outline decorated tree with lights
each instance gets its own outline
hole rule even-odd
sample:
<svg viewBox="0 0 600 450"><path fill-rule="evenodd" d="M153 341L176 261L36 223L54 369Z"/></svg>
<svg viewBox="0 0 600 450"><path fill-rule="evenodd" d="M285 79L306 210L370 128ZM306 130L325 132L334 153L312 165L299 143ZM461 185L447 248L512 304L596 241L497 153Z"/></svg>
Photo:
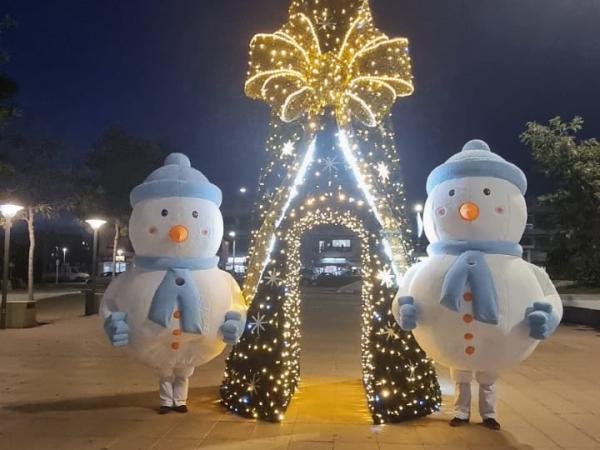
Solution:
<svg viewBox="0 0 600 450"><path fill-rule="evenodd" d="M408 267L412 253L405 214L404 188L400 180L400 163L395 147L389 111L397 98L413 93L412 73L407 40L403 38L390 39L374 26L368 0L294 0L290 6L288 22L273 34L257 34L251 42L249 70L245 88L247 96L267 102L273 110L267 143L268 161L259 179L259 199L255 209L256 227L253 233L244 293L250 305L245 333L229 355L221 392L223 403L236 414L272 421L281 421L298 385L300 374L300 239L305 232L318 225L329 224L345 227L357 235L361 244L362 274L362 369L367 401L375 423L395 422L429 414L439 408L441 396L433 365L411 335L398 327L390 311L398 279Z"/></svg>

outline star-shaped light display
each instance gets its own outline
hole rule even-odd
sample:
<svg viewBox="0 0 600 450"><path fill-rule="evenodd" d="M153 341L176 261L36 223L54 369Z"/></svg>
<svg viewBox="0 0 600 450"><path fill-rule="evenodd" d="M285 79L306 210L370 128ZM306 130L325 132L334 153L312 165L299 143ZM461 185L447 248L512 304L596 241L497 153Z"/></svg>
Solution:
<svg viewBox="0 0 600 450"><path fill-rule="evenodd" d="M276 286L280 284L282 280L279 275L281 275L279 273L272 270L266 274L265 279L268 285L272 286Z"/></svg>
<svg viewBox="0 0 600 450"><path fill-rule="evenodd" d="M256 315L251 317L252 320L249 322L248 326L251 331L252 334L256 333L259 336L261 331L265 331L265 315L258 312Z"/></svg>
<svg viewBox="0 0 600 450"><path fill-rule="evenodd" d="M260 382L260 377L257 373L253 374L251 378L246 384L246 390L251 393L257 393L260 387L259 380Z"/></svg>
<svg viewBox="0 0 600 450"><path fill-rule="evenodd" d="M284 144L281 151L281 155L284 156L292 156L294 153L295 147L294 143L290 140L289 140L284 143Z"/></svg>
<svg viewBox="0 0 600 450"><path fill-rule="evenodd" d="M388 324L386 327L381 330L378 334L386 336L386 340L391 340L398 339L398 335L391 324Z"/></svg>
<svg viewBox="0 0 600 450"><path fill-rule="evenodd" d="M389 268L388 269L379 271L377 277L380 281L381 285L386 287L387 288L391 288L394 284L394 275Z"/></svg>
<svg viewBox="0 0 600 450"><path fill-rule="evenodd" d="M323 161L323 166L324 170L330 172L328 173L337 172L338 168L338 164L339 164L336 157L325 157Z"/></svg>
<svg viewBox="0 0 600 450"><path fill-rule="evenodd" d="M390 172L390 171L387 165L382 161L380 161L376 166L376 170L378 171L378 175L381 181L385 183L389 180Z"/></svg>

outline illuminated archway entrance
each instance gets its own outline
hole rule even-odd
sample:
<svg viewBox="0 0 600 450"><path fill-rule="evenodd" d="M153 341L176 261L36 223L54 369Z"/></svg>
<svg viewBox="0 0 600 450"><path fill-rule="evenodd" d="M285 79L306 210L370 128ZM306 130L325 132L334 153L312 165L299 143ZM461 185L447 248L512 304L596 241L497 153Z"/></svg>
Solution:
<svg viewBox="0 0 600 450"><path fill-rule="evenodd" d="M306 213L282 233L281 245L274 248L274 254L248 313L247 328L240 343L234 347L229 357L221 393L224 404L231 410L241 415L272 421L284 420L286 410L297 388L301 370L300 343L301 326L300 315L302 300L300 285L300 253L302 235L315 226L324 224L343 226L357 235L361 243L362 280L361 297L362 309L361 330L356 330L361 336L361 354L362 378L369 410L375 423L398 421L426 414L439 406L440 395L433 367L410 333L406 333L398 327L391 314L390 308L395 292L394 286L387 278L390 273L378 234L370 232L367 225L375 222L362 219L348 210L327 207Z"/></svg>
<svg viewBox="0 0 600 450"><path fill-rule="evenodd" d="M361 266L363 280L371 280L373 273L369 252L369 236L361 221L349 211L335 215L332 211L318 212L314 211L295 223L284 239L286 252L289 253L291 264L283 282L288 293L286 299L288 314L302 318L296 333L301 346L297 359L301 378L298 389L291 404L292 414L297 410L300 420L317 421L358 422L371 420L362 380L372 376L365 368L367 344L371 329L370 321L364 319L370 315L372 299L371 290L362 280L353 284L350 294L346 289L339 290L335 287L302 286L302 267L310 267L301 255L306 256L306 247L312 245L316 247L317 241L306 238L326 225L329 232L335 226L335 233L343 233L347 240L351 235L353 254L352 265Z"/></svg>

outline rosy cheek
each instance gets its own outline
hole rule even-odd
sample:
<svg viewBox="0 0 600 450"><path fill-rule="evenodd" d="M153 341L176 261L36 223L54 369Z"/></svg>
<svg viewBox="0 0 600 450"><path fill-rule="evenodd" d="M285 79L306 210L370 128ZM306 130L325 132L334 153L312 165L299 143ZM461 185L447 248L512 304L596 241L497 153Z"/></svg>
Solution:
<svg viewBox="0 0 600 450"><path fill-rule="evenodd" d="M201 229L200 234L204 237L208 236L208 229Z"/></svg>
<svg viewBox="0 0 600 450"><path fill-rule="evenodd" d="M156 234L158 230L157 229L155 226L151 226L148 230L149 233L152 234Z"/></svg>
<svg viewBox="0 0 600 450"><path fill-rule="evenodd" d="M437 212L437 215L442 217L446 215L446 209L442 207L440 208L438 208L436 212Z"/></svg>
<svg viewBox="0 0 600 450"><path fill-rule="evenodd" d="M496 213L498 214L502 214L506 211L505 210L503 207L496 207L495 210Z"/></svg>

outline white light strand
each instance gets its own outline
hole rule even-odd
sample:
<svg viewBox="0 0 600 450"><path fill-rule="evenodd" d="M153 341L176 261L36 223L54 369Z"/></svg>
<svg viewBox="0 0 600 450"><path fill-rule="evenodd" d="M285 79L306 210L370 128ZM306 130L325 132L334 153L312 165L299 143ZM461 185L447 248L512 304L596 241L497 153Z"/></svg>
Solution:
<svg viewBox="0 0 600 450"><path fill-rule="evenodd" d="M364 180L359 166L344 129L338 127L338 136L339 144L343 154L357 181L358 186L361 190L376 219L383 229L385 229L383 220L376 205L375 199L373 197L370 192L369 187ZM392 248L387 239L382 238L382 243L385 253L389 257L392 270L397 279L400 279L400 272L396 266L394 260Z"/></svg>
<svg viewBox="0 0 600 450"><path fill-rule="evenodd" d="M295 177L286 202L279 217L275 223L275 230L277 230L282 222L285 218L292 201L298 194L298 191L297 187L303 183L308 169L313 161L316 144L316 136L310 143L300 167ZM271 258L271 255L276 243L276 237L274 233L271 238L268 250L262 265L260 273L256 280L255 290L258 285Z"/></svg>

